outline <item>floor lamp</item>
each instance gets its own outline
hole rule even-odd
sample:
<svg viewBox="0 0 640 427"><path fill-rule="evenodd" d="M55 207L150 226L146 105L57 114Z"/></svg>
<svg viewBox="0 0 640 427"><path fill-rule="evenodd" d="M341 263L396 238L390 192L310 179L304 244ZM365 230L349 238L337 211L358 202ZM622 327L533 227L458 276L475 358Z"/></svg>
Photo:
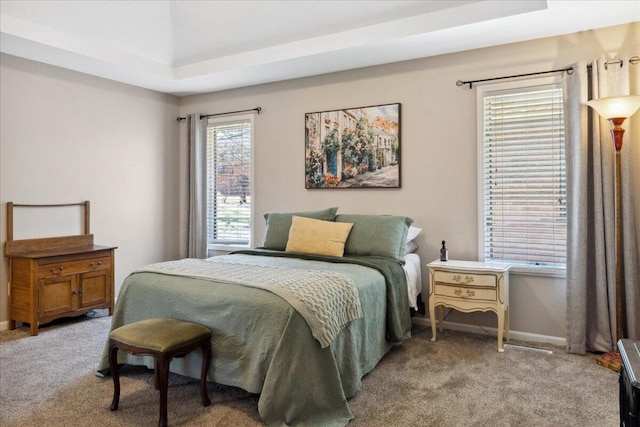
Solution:
<svg viewBox="0 0 640 427"><path fill-rule="evenodd" d="M621 165L620 153L622 148L624 131L621 124L636 112L640 106L640 95L635 95L593 99L586 104L593 108L601 116L609 121L613 126L611 133L612 140L615 151L615 237L616 243L615 247L616 269L615 279L616 293L616 343L624 337L624 329L625 315L623 281L622 246L622 198ZM598 358L598 363L619 372L621 365L621 359L617 350L613 353L607 353Z"/></svg>

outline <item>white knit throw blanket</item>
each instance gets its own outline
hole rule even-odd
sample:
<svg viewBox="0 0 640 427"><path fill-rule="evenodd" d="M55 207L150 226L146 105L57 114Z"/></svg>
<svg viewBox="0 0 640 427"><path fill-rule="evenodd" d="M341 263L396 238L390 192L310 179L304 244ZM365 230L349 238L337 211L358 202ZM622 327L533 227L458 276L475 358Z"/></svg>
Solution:
<svg viewBox="0 0 640 427"><path fill-rule="evenodd" d="M297 310L307 322L314 336L319 342L322 348L329 346L333 340L348 322L363 317L361 305L357 290L351 278L343 274L324 270L310 270L275 266L259 265L235 262L222 257L214 257L207 260L197 259L185 259L154 264L136 270L136 272L149 272L197 278L243 285L267 290L281 297Z"/></svg>

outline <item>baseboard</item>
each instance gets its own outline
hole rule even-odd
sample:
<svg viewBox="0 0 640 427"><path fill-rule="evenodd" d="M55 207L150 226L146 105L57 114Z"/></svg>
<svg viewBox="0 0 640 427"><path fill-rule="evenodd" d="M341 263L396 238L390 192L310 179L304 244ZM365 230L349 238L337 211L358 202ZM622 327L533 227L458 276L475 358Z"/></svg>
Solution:
<svg viewBox="0 0 640 427"><path fill-rule="evenodd" d="M510 338L516 340L521 341L545 343L561 347L566 347L566 339L563 337L556 337L512 330L510 333ZM482 327L475 325L444 321L444 328L465 332L485 334L495 336L497 336L497 328L487 327ZM419 326L428 327L431 325L429 318L414 317L411 322ZM9 321L0 322L0 331L9 329Z"/></svg>
<svg viewBox="0 0 640 427"><path fill-rule="evenodd" d="M510 339L520 341L543 343L550 344L555 346L564 347L566 346L566 337L558 337L511 330L510 333ZM444 321L444 328L464 332L475 333L496 336L497 338L497 328L487 327L475 325ZM412 323L419 326L430 327L431 325L430 319L418 317L412 318Z"/></svg>

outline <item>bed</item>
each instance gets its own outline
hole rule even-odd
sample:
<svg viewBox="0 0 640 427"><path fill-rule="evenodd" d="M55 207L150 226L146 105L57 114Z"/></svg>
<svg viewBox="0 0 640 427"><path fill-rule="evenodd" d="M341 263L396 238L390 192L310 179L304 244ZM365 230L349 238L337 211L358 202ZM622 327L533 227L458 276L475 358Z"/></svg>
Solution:
<svg viewBox="0 0 640 427"><path fill-rule="evenodd" d="M212 330L213 355L208 380L218 383L238 387L259 395L258 412L267 425L344 426L353 416L346 401L361 388L361 378L374 368L391 347L410 337L410 307L420 289L419 256L404 253L411 220L405 217L361 215L335 215L335 207L328 210L268 215L264 246L202 260L187 259L154 264L135 271L124 281L118 297L111 328L153 317L172 317L203 324ZM300 217L332 223L353 224L343 244L344 256L339 256L287 250L293 240L285 231L293 231ZM199 378L201 353L195 352L172 363L171 372ZM153 359L119 352L119 362L153 368ZM98 373L108 373L108 353L106 347L96 368ZM334 298L341 286L346 293Z"/></svg>

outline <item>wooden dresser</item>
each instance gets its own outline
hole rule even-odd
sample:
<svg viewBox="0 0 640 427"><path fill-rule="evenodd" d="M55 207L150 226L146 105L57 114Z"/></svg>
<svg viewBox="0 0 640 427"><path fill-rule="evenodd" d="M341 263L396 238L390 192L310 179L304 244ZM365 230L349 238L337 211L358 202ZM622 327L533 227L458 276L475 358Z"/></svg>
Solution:
<svg viewBox="0 0 640 427"><path fill-rule="evenodd" d="M89 233L89 201L81 204L61 205L21 205L7 204L7 240L5 244L5 254L9 261L9 277L8 284L10 329L14 329L16 321L29 323L31 335L37 335L39 325L48 323L62 317L78 316L97 309L109 309L109 314L113 314L114 302L114 252L116 247L94 245L93 235ZM70 236L20 240L13 240L13 207L62 206L73 206L84 205L85 211L85 234Z"/></svg>

